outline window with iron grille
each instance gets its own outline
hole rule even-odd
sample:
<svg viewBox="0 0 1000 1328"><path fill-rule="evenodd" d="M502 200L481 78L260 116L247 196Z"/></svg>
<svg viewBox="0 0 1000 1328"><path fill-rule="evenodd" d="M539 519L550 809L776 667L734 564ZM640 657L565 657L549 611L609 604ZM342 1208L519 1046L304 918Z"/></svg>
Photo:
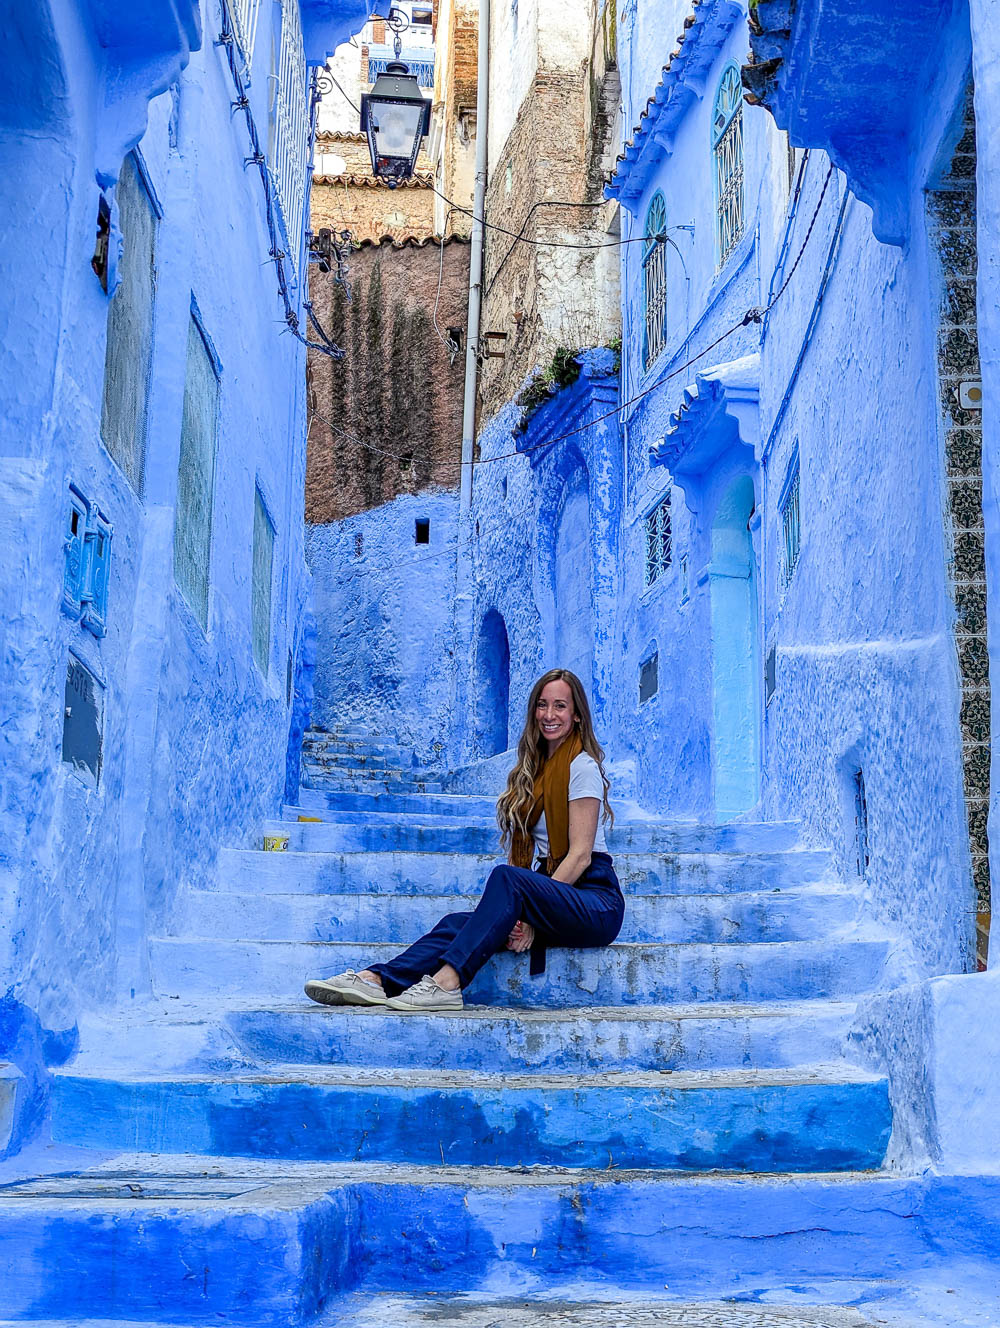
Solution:
<svg viewBox="0 0 1000 1328"><path fill-rule="evenodd" d="M120 282L109 306L103 392L101 434L105 445L137 493L142 493L146 442L148 395L152 345L157 217L133 154L125 157L116 191L123 245L119 268Z"/></svg>
<svg viewBox="0 0 1000 1328"><path fill-rule="evenodd" d="M790 582L799 558L801 541L800 496L800 475L798 458L796 459L790 472L779 508L783 537L783 578L786 585Z"/></svg>
<svg viewBox="0 0 1000 1328"><path fill-rule="evenodd" d="M203 628L207 629L208 617L219 385L215 363L193 312L189 321L177 496L174 532L174 572L177 583Z"/></svg>
<svg viewBox="0 0 1000 1328"><path fill-rule="evenodd" d="M282 0L277 11L281 16L272 33L272 79L269 110L268 163L286 240L287 254L294 268L298 262L305 195L309 129L307 77L298 0Z"/></svg>
<svg viewBox="0 0 1000 1328"><path fill-rule="evenodd" d="M236 42L242 56L248 83L252 62L260 0L224 0L227 6Z"/></svg>
<svg viewBox="0 0 1000 1328"><path fill-rule="evenodd" d="M267 676L269 669L271 638L271 607L274 531L259 487L255 486L252 564L252 603L251 610L253 651L255 660L262 673Z"/></svg>
<svg viewBox="0 0 1000 1328"><path fill-rule="evenodd" d="M744 166L742 109L743 99L739 68L731 63L724 72L715 97L712 121L712 149L717 211L717 266L722 268L744 232Z"/></svg>
<svg viewBox="0 0 1000 1328"><path fill-rule="evenodd" d="M666 211L663 196L658 192L651 201L646 218L642 258L644 315L643 360L644 369L648 369L655 361L664 347L666 336L666 240L662 237L666 224Z"/></svg>
<svg viewBox="0 0 1000 1328"><path fill-rule="evenodd" d="M671 538L670 495L668 491L657 505L645 518L646 539L646 586L652 585L670 566L672 557Z"/></svg>

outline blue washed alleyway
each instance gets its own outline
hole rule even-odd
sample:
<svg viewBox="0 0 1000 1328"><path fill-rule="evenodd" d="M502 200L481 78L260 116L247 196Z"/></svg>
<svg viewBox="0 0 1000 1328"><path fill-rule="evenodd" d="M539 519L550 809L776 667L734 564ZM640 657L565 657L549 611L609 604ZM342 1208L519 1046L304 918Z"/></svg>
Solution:
<svg viewBox="0 0 1000 1328"><path fill-rule="evenodd" d="M0 1231L9 1274L0 1283L0 1314L18 1320L291 1323L424 1325L447 1322L470 1328L677 1324L690 1328L855 1328L870 1324L986 1323L980 1282L970 1318L943 1318L933 1304L959 1278L935 1216L953 1200L944 1183L882 1170L891 1124L886 1080L846 1061L842 1052L860 997L893 982L891 945L858 922L858 884L838 881L828 852L801 847L794 824L698 826L635 818L619 821L609 839L629 902L624 932L609 950L551 952L544 977L529 979L525 957L501 955L473 982L462 1014L427 1016L302 1005L294 977L342 969L391 952L442 913L473 900L496 854L491 800L432 791L404 767L406 755L351 731L307 737L301 801L261 831L288 839L287 852L223 849L217 880L185 897L176 932L152 940L154 1002L138 1016L86 1022L76 1057L54 1076L50 1175L6 1180L0 1192ZM973 1262L977 1205L995 1202L995 1187L972 1185L962 1201L969 1229L952 1237Z"/></svg>

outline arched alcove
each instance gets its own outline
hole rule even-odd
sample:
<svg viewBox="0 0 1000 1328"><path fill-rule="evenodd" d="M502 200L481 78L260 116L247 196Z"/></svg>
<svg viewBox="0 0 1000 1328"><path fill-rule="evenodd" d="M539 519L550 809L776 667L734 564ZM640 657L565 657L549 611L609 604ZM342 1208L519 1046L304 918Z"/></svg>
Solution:
<svg viewBox="0 0 1000 1328"><path fill-rule="evenodd" d="M580 466L567 481L557 520L554 565L554 588L556 666L566 668L578 675L589 694L592 688L594 641L591 538L589 496L586 471Z"/></svg>
<svg viewBox="0 0 1000 1328"><path fill-rule="evenodd" d="M732 481L718 505L712 528L712 558L710 567L714 738L714 788L716 816L723 821L754 806L758 799L759 729L758 721L757 570L749 524L755 508L754 481L745 473Z"/></svg>
<svg viewBox="0 0 1000 1328"><path fill-rule="evenodd" d="M482 620L477 638L475 684L474 730L475 748L478 757L488 757L508 750L509 718L510 658L508 635L503 617L496 609L490 609Z"/></svg>

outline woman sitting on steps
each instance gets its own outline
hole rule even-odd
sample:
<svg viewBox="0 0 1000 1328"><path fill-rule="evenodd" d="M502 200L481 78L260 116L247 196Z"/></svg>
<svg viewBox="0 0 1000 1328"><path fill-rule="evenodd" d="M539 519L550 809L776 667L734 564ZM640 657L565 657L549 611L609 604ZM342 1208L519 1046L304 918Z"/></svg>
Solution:
<svg viewBox="0 0 1000 1328"><path fill-rule="evenodd" d="M521 953L531 950L531 974L543 972L545 947L601 947L613 943L621 928L625 904L606 844L603 822L614 819L608 801L602 751L594 735L588 702L581 681L566 669L552 669L536 682L530 695L525 726L517 747L517 762L497 803L497 816L509 862L492 870L476 911L448 914L429 932L392 961L306 982L305 993L320 1004L382 1006L401 1012L447 1012L463 1009L462 990L492 955L506 949ZM530 869L536 858L540 869Z"/></svg>

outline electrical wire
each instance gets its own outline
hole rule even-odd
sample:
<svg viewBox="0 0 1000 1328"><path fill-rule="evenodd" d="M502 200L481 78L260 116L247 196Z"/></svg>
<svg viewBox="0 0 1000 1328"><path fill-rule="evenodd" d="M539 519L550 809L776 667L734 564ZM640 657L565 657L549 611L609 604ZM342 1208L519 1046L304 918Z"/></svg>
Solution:
<svg viewBox="0 0 1000 1328"><path fill-rule="evenodd" d="M474 459L472 465L478 466L528 453L555 445L626 409L647 396L667 381L683 372L701 359L739 329L752 323L760 323L783 295L796 271L810 239L835 168L831 162L805 236L794 261L782 284L764 309L751 307L741 320L729 327L712 342L682 364L663 374L647 387L611 410L595 417L586 423L555 437L531 446L485 458Z"/></svg>
<svg viewBox="0 0 1000 1328"><path fill-rule="evenodd" d="M618 248L631 244L663 240L666 234L662 231L652 235L642 235L606 242L594 242L578 243L539 239L532 239L479 217L471 210L455 203L431 184L432 191L453 209L466 215L486 228L511 237L518 242L540 247L550 247L580 250ZM560 203L552 201L551 206L576 207L604 206L604 203Z"/></svg>
<svg viewBox="0 0 1000 1328"><path fill-rule="evenodd" d="M286 252L281 246L270 174L266 156L262 149L246 86L236 53L236 41L228 0L221 0L222 31L215 44L223 48L237 94L232 108L243 112L251 148L251 156L245 159L245 165L257 165L265 201L265 219L270 244L269 257L274 264L287 330L308 348L335 359L342 359L346 353L330 339L320 325L308 301L303 301L303 308L321 340L313 341L303 333L298 315L292 304L285 268ZM310 108L310 140L307 146L307 157L311 158L318 98L314 71Z"/></svg>

